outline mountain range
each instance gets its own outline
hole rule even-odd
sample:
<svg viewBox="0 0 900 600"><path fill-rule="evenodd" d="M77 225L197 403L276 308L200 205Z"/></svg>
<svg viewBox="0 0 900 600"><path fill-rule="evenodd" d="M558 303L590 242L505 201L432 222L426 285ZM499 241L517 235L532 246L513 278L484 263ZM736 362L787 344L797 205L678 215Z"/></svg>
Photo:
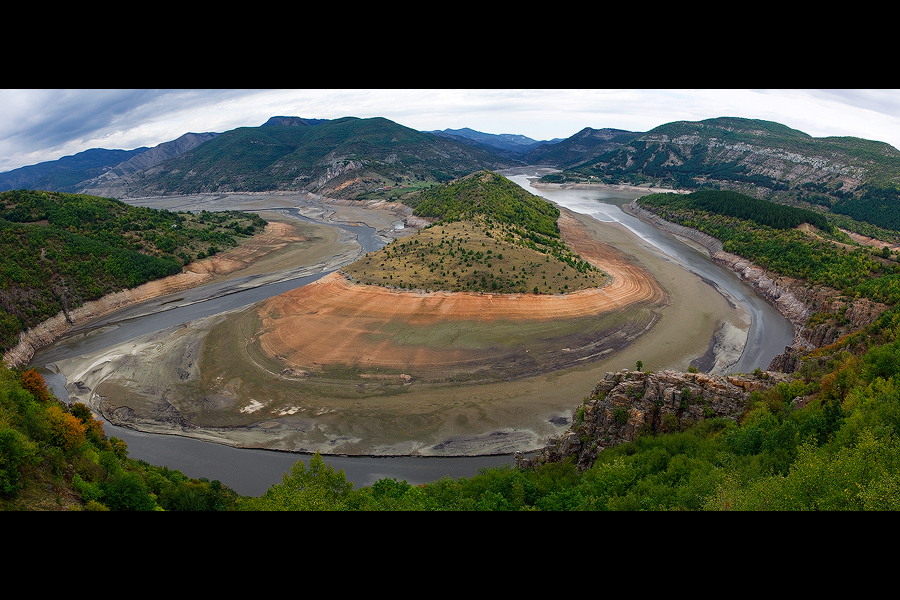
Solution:
<svg viewBox="0 0 900 600"><path fill-rule="evenodd" d="M93 149L61 159L0 173L0 191L21 188L80 193L117 198L218 192L295 191L354 199L373 198L392 199L481 170L536 165L560 170L544 179L548 182L598 182L692 190L708 188L732 190L786 204L800 204L890 229L900 230L900 151L885 143L850 137L815 138L776 122L731 117L667 123L646 132L585 128L569 138L541 141L514 134L487 134L467 128L419 132L383 118L315 119L277 115L258 127L244 127L221 133L190 133L155 147L126 150Z"/></svg>
<svg viewBox="0 0 900 600"><path fill-rule="evenodd" d="M785 204L805 204L889 229L900 230L900 151L889 144L852 137L814 137L781 124L762 120L722 117L695 122L682 121L665 124L639 135L607 152L547 177L545 181L566 182L598 181L613 184L644 185L692 190L708 188L727 189Z"/></svg>
<svg viewBox="0 0 900 600"><path fill-rule="evenodd" d="M418 188L460 177L483 168L501 168L527 164L567 168L621 145L639 134L620 130L587 128L568 139L538 141L518 134L485 134L468 128L421 133L381 118L314 119L277 115L258 127L240 128L223 133L190 133L152 148L144 147L128 151L93 149L52 161L0 173L0 191L23 188L124 198L149 195L227 191L296 190L326 194L338 192L353 197L399 186Z"/></svg>

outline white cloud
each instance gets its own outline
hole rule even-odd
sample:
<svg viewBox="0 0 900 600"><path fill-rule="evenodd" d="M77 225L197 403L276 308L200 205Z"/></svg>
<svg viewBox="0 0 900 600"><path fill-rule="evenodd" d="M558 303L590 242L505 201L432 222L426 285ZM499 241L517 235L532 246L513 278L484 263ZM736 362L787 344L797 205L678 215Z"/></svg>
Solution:
<svg viewBox="0 0 900 600"><path fill-rule="evenodd" d="M170 141L187 132L221 132L244 126L259 126L272 116L298 116L307 118L384 117L417 130L457 129L467 127L488 133L513 133L539 140L568 137L587 127L646 131L667 122L735 116L775 121L815 136L850 135L900 145L900 91L894 90L576 89L363 89L191 90L40 90L0 90L0 171L67 156L93 147L131 149Z"/></svg>

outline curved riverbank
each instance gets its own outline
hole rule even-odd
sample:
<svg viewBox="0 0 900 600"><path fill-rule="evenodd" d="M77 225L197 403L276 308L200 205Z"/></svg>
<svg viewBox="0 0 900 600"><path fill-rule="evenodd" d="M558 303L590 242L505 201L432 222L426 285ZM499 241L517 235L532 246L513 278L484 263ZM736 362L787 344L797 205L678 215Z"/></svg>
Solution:
<svg viewBox="0 0 900 600"><path fill-rule="evenodd" d="M629 211L637 217L660 229L686 239L702 247L713 262L729 269L750 286L794 326L795 334L791 344L785 347L784 352L774 357L767 369L790 371L798 365L797 356L805 352L834 342L841 335L849 330L856 331L869 324L882 312L887 309L887 305L860 298L850 302L839 291L819 285L811 285L805 281L777 275L740 256L725 252L721 241L697 230L664 220L652 212L642 208L634 200L629 206ZM845 306L846 327L836 327L829 323L809 328L807 324L810 316L816 313L835 313Z"/></svg>
<svg viewBox="0 0 900 600"><path fill-rule="evenodd" d="M709 285L657 253L623 227L580 214L566 213L573 220L562 225L583 231L583 240L600 240L662 285L667 296L656 308L638 306L611 313L611 317L645 324L640 330L629 333L620 342L602 336L597 340L615 342L615 350L560 371L517 379L468 383L454 380L430 383L402 377L403 371L363 379L339 392L326 377L309 377L298 369L267 368L256 373L234 362L249 350L259 326L249 311L237 311L173 327L97 353L82 355L57 363L64 372L74 374L69 386L73 397L93 406L113 422L140 430L178 434L240 447L364 456L472 456L533 450L568 424L572 406L610 370L633 366L638 359L649 369L669 368L686 370L689 365L715 354L740 355L741 345L720 344L723 331L747 331L741 311L720 294L711 294ZM523 351L519 364L536 359ZM571 357L561 345L559 357ZM621 284L634 285L622 276ZM346 376L332 370L330 376ZM254 361L263 358L250 352ZM590 252L583 244L578 251ZM146 370L148 364L161 368Z"/></svg>
<svg viewBox="0 0 900 600"><path fill-rule="evenodd" d="M19 334L19 342L3 356L3 360L10 368L27 364L38 349L53 343L76 328L88 324L122 309L138 305L160 297L179 293L211 283L224 281L249 274L249 268L271 256L283 252L288 245L311 239L299 231L296 226L287 222L269 222L263 232L243 241L236 247L211 257L186 265L181 273L151 281L132 288L109 294L96 300L86 302L79 307L58 314ZM333 261L344 262L346 251L323 261L320 268L327 268ZM257 285L274 281L271 277L259 277ZM315 265L304 265L314 269Z"/></svg>
<svg viewBox="0 0 900 600"><path fill-rule="evenodd" d="M405 213L402 207L385 203L361 202L338 202L333 206L324 198L308 194L272 193L199 194L195 195L128 199L131 204L169 210L250 210L262 214L269 222L264 232L242 241L236 247L185 266L182 273L152 281L87 302L74 309L60 313L19 334L19 342L2 356L2 360L9 368L27 365L39 349L51 345L66 335L126 309L147 304L157 298L168 297L205 286L235 281L235 288L219 288L218 295L333 270L358 258L364 251L351 233L332 227L344 224L358 225L362 214L383 240L405 234L394 230L392 223ZM311 220L305 224L283 214L293 210ZM147 308L153 312L161 308Z"/></svg>

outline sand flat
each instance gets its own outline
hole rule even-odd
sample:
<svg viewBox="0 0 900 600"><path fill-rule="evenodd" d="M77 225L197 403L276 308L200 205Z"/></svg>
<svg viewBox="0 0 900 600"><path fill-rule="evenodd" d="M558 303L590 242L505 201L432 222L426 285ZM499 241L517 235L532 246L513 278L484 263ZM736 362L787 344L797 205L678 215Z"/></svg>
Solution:
<svg viewBox="0 0 900 600"><path fill-rule="evenodd" d="M305 301L344 298L341 302L318 302L313 309L292 293L244 310L193 323L107 354L114 359L94 374L88 368L98 357L73 358L64 372L85 373L81 392L71 384L74 395L102 407L107 418L128 417L120 423L140 430L181 434L240 446L311 452L380 455L470 455L532 450L566 427L566 420L606 371L633 367L639 359L647 370L686 369L690 362L708 354L717 332L728 331L732 343L718 344L718 352L733 353L746 326L741 313L707 284L670 261L621 226L565 211L559 223L566 239L578 253L611 274L609 286L582 295L556 296L539 310L529 303L541 297L484 295L477 299L372 288L357 307L350 301L354 286L337 275L298 294ZM477 314L500 306L491 322L505 345L449 348L433 342L447 332L447 323L459 324L455 339L484 341ZM543 340L532 349L514 336L529 338L530 331ZM374 289L381 295L380 307L369 306ZM366 351L353 350L352 339L365 341ZM426 327L414 322L423 318L435 321ZM547 320L543 308L557 317ZM371 328L379 317L381 330ZM319 327L314 335L301 331ZM300 336L310 343L298 346ZM416 365L429 367L415 373Z"/></svg>

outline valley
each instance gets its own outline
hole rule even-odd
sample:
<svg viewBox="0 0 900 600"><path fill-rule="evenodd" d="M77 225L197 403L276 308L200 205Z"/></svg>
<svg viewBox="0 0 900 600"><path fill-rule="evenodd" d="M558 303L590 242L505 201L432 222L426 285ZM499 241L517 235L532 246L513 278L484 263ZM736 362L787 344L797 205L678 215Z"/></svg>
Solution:
<svg viewBox="0 0 900 600"><path fill-rule="evenodd" d="M274 117L260 127L241 127L225 133L188 134L169 143L129 151L96 149L5 173L0 191L0 320L5 364L0 371L0 490L7 508L111 510L333 509L645 509L896 507L896 392L900 282L897 150L887 144L848 137L816 138L778 123L733 117L664 124L644 133L590 128L551 143L472 130L416 131L384 119ZM336 486L345 499L322 500L323 486ZM324 470L320 454L348 475ZM229 487L259 497L237 500Z"/></svg>
<svg viewBox="0 0 900 600"><path fill-rule="evenodd" d="M51 368L68 374L70 399L87 403L114 424L149 432L172 433L234 446L332 454L450 456L504 454L536 448L567 426L574 398L582 397L607 371L632 366L640 359L647 368L687 369L691 362L730 365L740 356L749 321L744 310L622 226L563 209L559 223L563 237L572 248L611 277L604 287L563 295L420 292L356 285L334 273L303 287L247 307L237 307L145 334L126 342L55 361ZM202 206L208 210L234 206L256 208L269 222L300 225L284 213L289 209L351 229L362 223L373 226L385 240L413 235L413 228L395 229L402 208L369 202L334 202L294 195L227 195L148 199L141 202L171 209ZM363 253L354 240L328 238L319 227L317 236L334 241L289 258L285 249L243 270L296 272L304 265L322 273L341 265L328 260L343 255L340 264L348 264ZM422 315L437 302L461 321L431 317L420 323L400 315ZM504 306L504 317L479 330L479 312ZM545 308L563 319L551 321L540 315ZM345 312L352 306L366 307L364 312ZM162 296L155 306L173 306ZM380 318L381 335L371 327ZM457 347L443 343L455 338Z"/></svg>

